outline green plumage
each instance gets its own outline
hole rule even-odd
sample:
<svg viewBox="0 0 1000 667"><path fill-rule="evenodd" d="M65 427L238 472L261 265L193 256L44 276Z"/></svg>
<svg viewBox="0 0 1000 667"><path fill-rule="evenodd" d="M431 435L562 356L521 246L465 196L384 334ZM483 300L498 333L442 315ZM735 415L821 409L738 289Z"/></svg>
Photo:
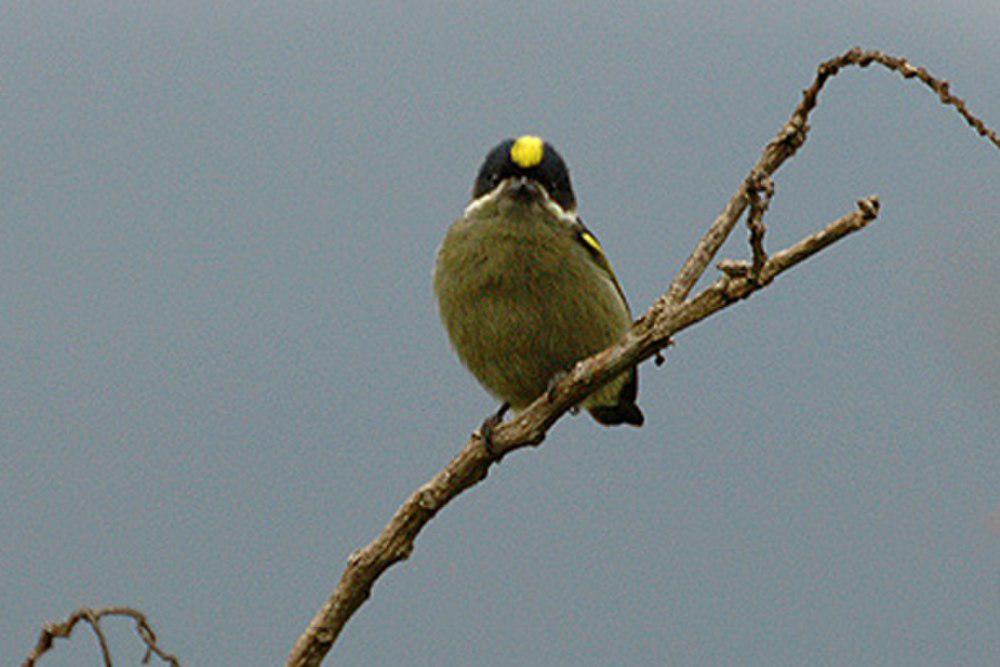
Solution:
<svg viewBox="0 0 1000 667"><path fill-rule="evenodd" d="M570 370L575 362L603 349L619 339L632 323L630 312L616 280L595 241L589 246L583 239L589 233L574 216L560 215L561 208L553 206L537 184L522 177L517 184L504 183L474 203L450 228L438 252L433 282L444 324L462 362L491 394L518 410L525 407L545 391L556 374ZM600 424L641 424L644 417L636 404L637 372L633 369L606 385L582 404Z"/></svg>

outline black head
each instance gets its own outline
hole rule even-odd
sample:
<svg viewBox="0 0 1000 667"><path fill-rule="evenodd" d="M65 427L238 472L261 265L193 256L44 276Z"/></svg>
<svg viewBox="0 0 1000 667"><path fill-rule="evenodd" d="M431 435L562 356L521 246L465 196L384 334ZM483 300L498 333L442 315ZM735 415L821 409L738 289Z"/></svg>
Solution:
<svg viewBox="0 0 1000 667"><path fill-rule="evenodd" d="M548 143L535 136L526 135L516 139L507 139L490 151L486 157L477 177L472 195L474 200L491 191L507 178L517 176L523 176L531 179L543 186L550 198L567 211L575 209L576 204L571 185L568 168L559 153Z"/></svg>

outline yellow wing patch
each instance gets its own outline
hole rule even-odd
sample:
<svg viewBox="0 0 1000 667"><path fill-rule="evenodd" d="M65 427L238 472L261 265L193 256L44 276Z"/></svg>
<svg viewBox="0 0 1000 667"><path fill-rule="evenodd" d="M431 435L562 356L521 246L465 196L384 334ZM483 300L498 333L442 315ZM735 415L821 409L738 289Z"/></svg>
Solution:
<svg viewBox="0 0 1000 667"><path fill-rule="evenodd" d="M512 146L510 150L510 157L512 161L520 167L527 169L538 165L542 160L544 153L544 143L542 139L536 136L530 135L524 135L517 139Z"/></svg>
<svg viewBox="0 0 1000 667"><path fill-rule="evenodd" d="M588 231L582 231L579 236L582 241L594 251L598 254L603 256L603 250L597 239Z"/></svg>
<svg viewBox="0 0 1000 667"><path fill-rule="evenodd" d="M582 245L586 248L595 262L607 275L610 279L619 295L626 309L628 309L628 302L611 266L605 255L601 246L596 237L583 225L582 221L577 220L576 230L578 239Z"/></svg>

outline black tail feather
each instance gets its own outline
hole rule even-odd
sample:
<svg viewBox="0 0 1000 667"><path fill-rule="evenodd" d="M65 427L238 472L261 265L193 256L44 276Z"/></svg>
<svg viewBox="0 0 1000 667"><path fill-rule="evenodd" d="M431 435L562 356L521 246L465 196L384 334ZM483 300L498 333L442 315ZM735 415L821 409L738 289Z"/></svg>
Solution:
<svg viewBox="0 0 1000 667"><path fill-rule="evenodd" d="M593 406L588 410L592 416L598 423L608 426L619 425L625 423L639 427L644 423L644 415L636 403L638 388L638 369L633 369L628 380L623 386L619 396L619 400L616 405L600 406Z"/></svg>

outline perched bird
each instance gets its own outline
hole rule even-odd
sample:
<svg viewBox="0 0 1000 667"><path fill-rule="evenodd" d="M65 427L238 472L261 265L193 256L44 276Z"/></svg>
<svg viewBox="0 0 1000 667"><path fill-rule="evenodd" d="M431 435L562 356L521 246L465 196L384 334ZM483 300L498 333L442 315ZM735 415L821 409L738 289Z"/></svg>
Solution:
<svg viewBox="0 0 1000 667"><path fill-rule="evenodd" d="M490 393L504 403L494 420L498 423L508 405L516 410L526 407L578 361L605 348L620 338L633 322L626 298L597 239L579 219L568 169L558 151L538 137L527 135L502 142L488 153L475 181L472 198L461 217L451 225L439 249L434 274L434 287L443 324L461 361ZM636 403L638 383L637 369L633 368L608 383L582 403L596 421L607 426L628 423L639 427L645 419Z"/></svg>

